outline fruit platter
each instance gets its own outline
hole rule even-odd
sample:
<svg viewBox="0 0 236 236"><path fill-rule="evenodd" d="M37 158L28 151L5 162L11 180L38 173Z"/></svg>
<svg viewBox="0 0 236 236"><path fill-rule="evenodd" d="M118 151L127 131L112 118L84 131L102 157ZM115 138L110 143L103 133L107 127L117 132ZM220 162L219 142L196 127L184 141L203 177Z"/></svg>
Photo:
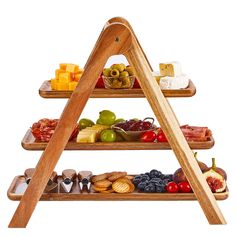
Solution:
<svg viewBox="0 0 236 236"><path fill-rule="evenodd" d="M134 75L132 68L128 65L122 63L118 64L113 64L110 68L105 68L98 78L97 83L93 92L91 96L93 98L105 98L109 97L118 98L132 98L145 97L137 79ZM39 90L40 97L49 98L69 98L77 85L84 70L77 65L73 64L64 63L60 64L58 69L55 70L55 78L48 80L44 81ZM190 97L195 95L196 89L192 81L188 80L187 84L185 86L181 87L176 86L171 89L163 85L162 92L167 97ZM177 71L171 70L171 65L176 66L176 63L180 67L179 63L175 62L170 63L160 63L160 72L158 71L153 72L153 77L159 84L162 78L166 79L171 78L171 81L177 78ZM179 72L178 68L178 75L183 77L182 72ZM163 69L164 65L168 68ZM166 84L165 80L162 84Z"/></svg>
<svg viewBox="0 0 236 236"><path fill-rule="evenodd" d="M170 149L171 148L165 135L161 128L155 124L155 120L151 117L147 117L143 119L134 118L130 119L117 118L115 113L109 110L100 111L96 121L86 118L81 118L75 127L67 144L65 150L134 150L138 148L140 149L147 150ZM41 150L45 149L53 134L58 122L58 119L48 119L44 118L32 124L31 128L27 132L22 141L22 146L28 150ZM214 141L211 130L206 127L201 127L184 125L180 127L189 145L193 149L208 149L214 146Z"/></svg>
<svg viewBox="0 0 236 236"><path fill-rule="evenodd" d="M160 171L156 169L146 172L134 175L131 175L124 171L115 171L103 173L95 175L90 171L79 171L78 173L73 169L69 169L63 170L61 175L59 175L54 171L48 182L48 183L40 200L54 200L103 200L197 200L190 185L187 180L181 168L179 168L172 174L164 174ZM215 197L218 200L225 200L228 196L228 191L226 183L227 179L227 174L223 169L216 166L215 159L212 157L212 165L210 168L204 163L197 160L202 173ZM20 200L22 196L27 188L34 171L33 167L25 170L24 175L20 175L15 177L8 191L8 197L12 200Z"/></svg>

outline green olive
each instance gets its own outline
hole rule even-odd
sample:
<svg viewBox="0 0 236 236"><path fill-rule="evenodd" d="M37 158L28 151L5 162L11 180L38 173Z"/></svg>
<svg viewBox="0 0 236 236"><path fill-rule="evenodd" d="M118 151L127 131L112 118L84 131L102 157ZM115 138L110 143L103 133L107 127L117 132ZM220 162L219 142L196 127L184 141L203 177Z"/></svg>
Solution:
<svg viewBox="0 0 236 236"><path fill-rule="evenodd" d="M124 71L120 73L120 78L129 77L129 73L126 71Z"/></svg>
<svg viewBox="0 0 236 236"><path fill-rule="evenodd" d="M110 73L110 76L114 78L119 78L120 73L119 70L115 69L112 69Z"/></svg>
<svg viewBox="0 0 236 236"><path fill-rule="evenodd" d="M126 71L128 72L130 76L133 76L134 75L132 67L126 67Z"/></svg>
<svg viewBox="0 0 236 236"><path fill-rule="evenodd" d="M110 75L111 69L109 68L104 68L103 73L104 76L109 77Z"/></svg>
<svg viewBox="0 0 236 236"><path fill-rule="evenodd" d="M121 88L122 86L122 81L120 79L116 78L114 79L113 80L111 84L111 87L114 88Z"/></svg>
<svg viewBox="0 0 236 236"><path fill-rule="evenodd" d="M126 66L122 63L120 64L115 64L111 66L111 69L116 69L120 72L124 71L126 68Z"/></svg>
<svg viewBox="0 0 236 236"><path fill-rule="evenodd" d="M121 78L122 82L122 88L130 88L131 86L131 81L129 77L123 77L125 78Z"/></svg>

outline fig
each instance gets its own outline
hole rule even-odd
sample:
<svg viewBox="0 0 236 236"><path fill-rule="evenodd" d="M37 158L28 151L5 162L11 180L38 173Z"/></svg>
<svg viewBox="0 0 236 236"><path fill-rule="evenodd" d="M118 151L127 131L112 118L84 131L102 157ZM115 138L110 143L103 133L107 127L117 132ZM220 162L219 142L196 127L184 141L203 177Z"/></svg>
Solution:
<svg viewBox="0 0 236 236"><path fill-rule="evenodd" d="M217 167L216 164L215 158L212 158L212 167L211 168L207 168L207 170L203 172L209 171L208 170L212 169L219 174L226 180L227 180L227 175L225 171L221 168Z"/></svg>
<svg viewBox="0 0 236 236"><path fill-rule="evenodd" d="M182 169L183 168L180 168L176 170L173 176L173 181L177 183L184 182L188 181ZM197 151L196 153L195 151L194 156L196 159L200 168L203 173L209 169L207 165L204 163L197 160Z"/></svg>
<svg viewBox="0 0 236 236"><path fill-rule="evenodd" d="M218 172L217 171L218 167L217 169L215 162L215 158L212 158L212 167L205 172L204 175L205 178L210 188L213 193L218 193L223 192L226 188L226 180L223 175L222 175ZM220 172L222 172L222 169L220 168ZM223 169L223 171L225 174L226 175L225 171Z"/></svg>

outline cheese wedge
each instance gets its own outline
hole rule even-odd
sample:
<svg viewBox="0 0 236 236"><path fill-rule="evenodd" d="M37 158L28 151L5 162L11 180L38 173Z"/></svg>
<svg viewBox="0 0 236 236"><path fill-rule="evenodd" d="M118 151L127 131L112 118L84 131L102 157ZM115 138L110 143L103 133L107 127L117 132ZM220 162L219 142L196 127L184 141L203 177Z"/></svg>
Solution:
<svg viewBox="0 0 236 236"><path fill-rule="evenodd" d="M161 89L165 90L178 89L183 89L188 87L189 83L189 78L185 75L180 75L182 76L174 77L168 77L170 76L162 77L160 80L159 84Z"/></svg>
<svg viewBox="0 0 236 236"><path fill-rule="evenodd" d="M176 77L182 75L182 71L180 63L176 61L172 61L174 62L160 63L159 66L160 70L160 74L161 76L165 76Z"/></svg>

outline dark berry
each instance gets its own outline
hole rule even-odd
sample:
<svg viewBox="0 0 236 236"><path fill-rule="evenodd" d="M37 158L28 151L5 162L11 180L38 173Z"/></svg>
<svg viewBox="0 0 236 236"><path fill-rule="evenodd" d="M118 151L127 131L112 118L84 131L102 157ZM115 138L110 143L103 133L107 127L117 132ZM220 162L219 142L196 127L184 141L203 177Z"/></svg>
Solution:
<svg viewBox="0 0 236 236"><path fill-rule="evenodd" d="M163 174L161 172L155 169L154 169L152 170L151 170L149 175L150 175L151 178L159 177Z"/></svg>
<svg viewBox="0 0 236 236"><path fill-rule="evenodd" d="M150 180L150 177L147 175L143 175L141 179L142 182L148 180Z"/></svg>
<svg viewBox="0 0 236 236"><path fill-rule="evenodd" d="M171 183L172 180L173 182L173 174L167 174L166 176L165 174L165 179L169 179Z"/></svg>
<svg viewBox="0 0 236 236"><path fill-rule="evenodd" d="M166 186L169 182L170 182L172 181L168 179L164 179L163 182Z"/></svg>
<svg viewBox="0 0 236 236"><path fill-rule="evenodd" d="M149 181L152 183L161 183L163 181L159 178L155 178L157 177L153 178Z"/></svg>
<svg viewBox="0 0 236 236"><path fill-rule="evenodd" d="M137 187L139 190L143 191L146 186L147 186L147 182L140 182Z"/></svg>

